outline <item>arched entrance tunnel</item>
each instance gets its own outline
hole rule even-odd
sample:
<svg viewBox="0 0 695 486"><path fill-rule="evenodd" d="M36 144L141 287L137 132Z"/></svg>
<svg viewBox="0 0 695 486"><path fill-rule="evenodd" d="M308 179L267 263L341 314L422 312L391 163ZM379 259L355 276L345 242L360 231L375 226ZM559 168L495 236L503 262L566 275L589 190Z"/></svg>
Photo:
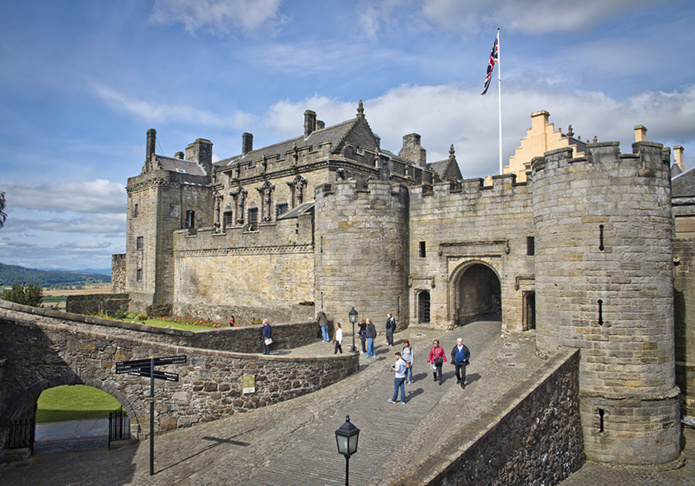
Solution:
<svg viewBox="0 0 695 486"><path fill-rule="evenodd" d="M501 288L500 281L496 273L489 267L483 264L478 263L468 266L456 281L455 300L456 304L455 319L457 325L462 325L479 320L501 320L502 315L501 302Z"/></svg>

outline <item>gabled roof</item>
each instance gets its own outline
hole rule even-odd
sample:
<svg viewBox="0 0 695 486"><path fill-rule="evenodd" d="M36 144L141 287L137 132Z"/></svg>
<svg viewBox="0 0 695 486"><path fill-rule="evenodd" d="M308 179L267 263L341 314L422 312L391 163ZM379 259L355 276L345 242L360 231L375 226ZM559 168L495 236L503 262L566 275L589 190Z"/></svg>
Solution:
<svg viewBox="0 0 695 486"><path fill-rule="evenodd" d="M344 142L350 133L359 122L360 118L359 116L350 120L322 129L315 130L307 137L302 136L290 139L286 141L251 151L246 154L236 156L216 162L215 166L220 169L231 166L238 162L258 160L262 159L264 155L268 158L278 156L284 160L285 153L293 149L296 144L297 149L308 147L316 147L325 142L331 142L331 153L337 153L341 151Z"/></svg>
<svg viewBox="0 0 695 486"><path fill-rule="evenodd" d="M462 175L455 157L451 156L447 159L442 161L433 162L428 164L428 168L433 171L443 180L462 180Z"/></svg>
<svg viewBox="0 0 695 486"><path fill-rule="evenodd" d="M157 164L157 168L163 170L188 174L193 175L198 175L203 176L207 175L202 167L196 162L181 159L173 158L157 155L156 158Z"/></svg>
<svg viewBox="0 0 695 486"><path fill-rule="evenodd" d="M691 169L672 178L672 197L695 197L695 169Z"/></svg>

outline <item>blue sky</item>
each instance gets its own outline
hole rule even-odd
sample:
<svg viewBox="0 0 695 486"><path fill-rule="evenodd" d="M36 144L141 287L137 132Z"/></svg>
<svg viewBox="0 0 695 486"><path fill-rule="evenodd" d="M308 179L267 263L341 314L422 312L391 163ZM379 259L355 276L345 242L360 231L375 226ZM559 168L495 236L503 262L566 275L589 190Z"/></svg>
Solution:
<svg viewBox="0 0 695 486"><path fill-rule="evenodd" d="M502 107L504 160L511 156L530 125L530 113L547 109L557 129L572 125L576 136L621 142L622 152L631 152L635 124L648 127L648 140L685 147L686 170L695 165L695 1L635 0L534 1L512 0L344 0L121 0L114 2L67 0L4 0L0 5L0 191L6 192L8 220L0 232L0 262L36 268L110 269L111 254L125 252L126 179L140 173L144 162L146 130L157 129L157 153L170 156L198 138L212 140L215 160L239 154L242 132L253 132L255 148L302 134L304 110L312 109L329 125L353 118L360 98L372 129L382 137L382 148L398 153L404 134L419 132L430 162L446 158L452 142L465 179L498 173L497 74L487 95L480 96L488 57L498 26L501 30Z"/></svg>

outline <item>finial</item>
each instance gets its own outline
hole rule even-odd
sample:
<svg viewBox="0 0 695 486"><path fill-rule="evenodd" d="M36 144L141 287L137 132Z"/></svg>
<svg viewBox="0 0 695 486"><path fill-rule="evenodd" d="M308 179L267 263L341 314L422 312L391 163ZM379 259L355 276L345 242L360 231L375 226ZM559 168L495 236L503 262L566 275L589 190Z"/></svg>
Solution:
<svg viewBox="0 0 695 486"><path fill-rule="evenodd" d="M569 137L573 137L574 135L574 134L571 123L568 128L567 135Z"/></svg>
<svg viewBox="0 0 695 486"><path fill-rule="evenodd" d="M454 145L452 144L450 145L449 154L449 158L451 159L455 158L455 154Z"/></svg>
<svg viewBox="0 0 695 486"><path fill-rule="evenodd" d="M597 136L594 136L593 139L593 143L597 143L598 141L598 140Z"/></svg>
<svg viewBox="0 0 695 486"><path fill-rule="evenodd" d="M364 115L364 109L362 100L360 98L357 113L358 111L358 117L363 117Z"/></svg>

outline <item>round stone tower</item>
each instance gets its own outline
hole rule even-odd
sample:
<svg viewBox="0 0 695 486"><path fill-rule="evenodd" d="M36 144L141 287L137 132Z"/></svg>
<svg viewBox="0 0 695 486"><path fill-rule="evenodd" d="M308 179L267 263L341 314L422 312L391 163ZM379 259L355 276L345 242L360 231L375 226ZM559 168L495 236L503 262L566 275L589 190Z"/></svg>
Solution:
<svg viewBox="0 0 695 486"><path fill-rule="evenodd" d="M669 163L664 158L661 144L637 141L633 146L634 154L620 154L618 142L588 144L586 157L571 159L571 148L558 149L532 161L532 183L536 250L535 273L537 323L537 347L540 353L551 353L561 346L580 347L580 407L586 455L589 460L630 464L663 464L678 458L680 433L678 391L675 382L673 306L672 240Z"/></svg>
<svg viewBox="0 0 695 486"><path fill-rule="evenodd" d="M370 180L366 188L362 189L357 181L349 180L317 187L315 198L315 301L317 310L323 308L328 315L342 324L347 334L353 331L348 325L348 313L353 306L361 318L370 318L381 332L388 312L393 314L399 324L408 322L408 300L407 296L409 219L408 214L409 195L406 187L383 181Z"/></svg>

